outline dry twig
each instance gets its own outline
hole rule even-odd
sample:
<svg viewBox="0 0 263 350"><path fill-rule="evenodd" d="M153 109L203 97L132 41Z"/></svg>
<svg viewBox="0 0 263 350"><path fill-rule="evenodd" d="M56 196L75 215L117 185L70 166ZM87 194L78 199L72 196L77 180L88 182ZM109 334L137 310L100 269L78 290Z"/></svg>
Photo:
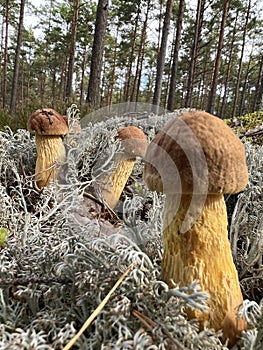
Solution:
<svg viewBox="0 0 263 350"><path fill-rule="evenodd" d="M99 305L90 316L83 325L79 331L63 349L64 350L69 350L75 343L87 328L93 321L98 315L104 307L109 300L112 295L125 278L129 273L133 267L133 265L130 265L125 271L106 296Z"/></svg>

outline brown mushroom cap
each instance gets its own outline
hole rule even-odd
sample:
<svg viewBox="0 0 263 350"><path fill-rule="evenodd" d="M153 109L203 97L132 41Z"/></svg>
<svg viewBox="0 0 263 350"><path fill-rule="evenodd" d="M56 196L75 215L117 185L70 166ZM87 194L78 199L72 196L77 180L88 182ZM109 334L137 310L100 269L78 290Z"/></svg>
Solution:
<svg viewBox="0 0 263 350"><path fill-rule="evenodd" d="M144 170L144 180L151 191L154 190L161 192L166 192L170 190L180 182L181 193L192 193L194 186L194 182L198 184L201 194L206 186L206 193L216 194L223 193L237 193L243 190L247 184L248 180L248 173L244 146L240 140L233 132L221 119L203 111L193 111L184 113L178 117L168 122L164 127L154 138L148 147L145 157L146 162Z"/></svg>
<svg viewBox="0 0 263 350"><path fill-rule="evenodd" d="M147 147L147 138L143 131L137 127L133 126L128 126L118 130L118 137L121 141L124 149L126 153L130 155L135 157L138 156L142 157L145 155Z"/></svg>
<svg viewBox="0 0 263 350"><path fill-rule="evenodd" d="M27 127L29 131L34 133L38 135L59 135L63 136L68 133L68 129L67 124L63 117L57 112L53 109L49 108L39 109L34 112L29 118L27 123Z"/></svg>

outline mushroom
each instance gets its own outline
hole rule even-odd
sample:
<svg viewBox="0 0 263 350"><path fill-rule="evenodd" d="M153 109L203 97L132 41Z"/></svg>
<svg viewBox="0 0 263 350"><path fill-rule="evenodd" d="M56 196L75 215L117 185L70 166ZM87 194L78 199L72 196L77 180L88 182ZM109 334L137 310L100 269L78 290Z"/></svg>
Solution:
<svg viewBox="0 0 263 350"><path fill-rule="evenodd" d="M109 174L105 173L100 175L97 179L99 184L100 190L104 201L112 210L117 204L128 179L131 174L136 160L136 156L144 157L147 146L147 139L143 131L137 127L133 126L128 126L123 128L118 131L118 138L121 142L123 151L118 153L114 155L114 166Z"/></svg>
<svg viewBox="0 0 263 350"><path fill-rule="evenodd" d="M28 119L27 127L30 132L35 133L36 141L37 157L35 170L36 176L36 182L39 188L45 186L49 186L50 182L55 181L57 177L57 168L55 168L55 162L58 161L64 162L66 158L66 153L62 138L68 133L68 128L66 122L60 114L51 108L37 109Z"/></svg>
<svg viewBox="0 0 263 350"><path fill-rule="evenodd" d="M203 111L193 111L184 113L168 122L165 126L153 139L149 145L145 157L145 164L143 178L149 189L165 193L165 201L163 217L163 243L162 278L171 288L175 282L182 286L189 285L194 279L199 281L201 289L210 293L209 305L209 313L203 313L198 310L186 309L189 318L198 318L201 328L208 326L216 330L223 329L223 340L229 339L230 346L235 343L242 330L246 328L246 324L243 318L237 318L238 308L243 301L237 271L235 267L228 238L226 205L224 199L224 193L238 193L244 189L248 181L248 172L246 162L245 150L240 140L222 120Z"/></svg>

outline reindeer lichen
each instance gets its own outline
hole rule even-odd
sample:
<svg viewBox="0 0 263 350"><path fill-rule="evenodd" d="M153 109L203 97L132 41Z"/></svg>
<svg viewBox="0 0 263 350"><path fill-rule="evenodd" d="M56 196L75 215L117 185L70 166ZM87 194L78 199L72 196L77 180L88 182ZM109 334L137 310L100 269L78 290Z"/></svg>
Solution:
<svg viewBox="0 0 263 350"><path fill-rule="evenodd" d="M163 116L146 115L142 118L116 117L86 126L83 130L66 139L68 156L58 183L39 191L34 185L34 171L36 155L34 140L25 129L14 133L8 128L0 134L0 227L8 232L6 244L0 251L0 349L62 349L72 338L122 274L131 263L135 266L96 319L75 344L75 349L159 349L227 349L220 339L221 333L207 328L200 332L196 320L188 321L184 311L186 307L206 309L207 294L199 289L198 280L181 289L175 284L171 290L160 280L160 262L162 253L161 236L163 197L147 190L141 181L142 165L139 160L135 168L129 184L133 190L120 200L118 218L113 219L101 210L101 206L85 196L85 192L90 192L96 180L97 170L106 171L110 163L106 164L105 159L111 159L112 154L122 147L115 138L118 128L132 124L143 129L150 141L156 132L177 113ZM262 323L263 316L262 303L262 239L262 149L246 143L250 180L247 189L239 195L232 217L230 232L231 243L245 296L253 302L253 306L244 305L250 329L242 334L240 342L241 349L247 350L262 343L263 332Z"/></svg>

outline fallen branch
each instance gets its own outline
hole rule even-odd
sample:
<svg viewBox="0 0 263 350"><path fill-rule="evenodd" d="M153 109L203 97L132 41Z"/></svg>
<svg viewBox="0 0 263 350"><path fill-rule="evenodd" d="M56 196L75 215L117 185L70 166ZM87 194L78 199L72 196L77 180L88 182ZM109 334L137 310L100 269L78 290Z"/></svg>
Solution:
<svg viewBox="0 0 263 350"><path fill-rule="evenodd" d="M153 331L153 330L157 325L157 323L152 320L138 311L137 310L133 310L132 313L132 315L142 322L152 333ZM163 327L162 328L163 332L171 342L174 346L173 345L172 349L170 345L169 348L166 349L169 350L176 349L181 350L189 350L183 346L179 341L173 338L167 330Z"/></svg>
<svg viewBox="0 0 263 350"><path fill-rule="evenodd" d="M243 134L242 134L238 137L241 139L245 137L255 137L261 135L263 135L263 130L256 130L258 131L249 132L249 133L247 132Z"/></svg>
<svg viewBox="0 0 263 350"><path fill-rule="evenodd" d="M108 211L112 218L114 218L118 220L120 220L120 219L114 210L111 209L107 204L107 203L101 201L97 198L91 194L86 191L84 191L83 194L83 196L93 201L97 204L101 206L104 209Z"/></svg>

